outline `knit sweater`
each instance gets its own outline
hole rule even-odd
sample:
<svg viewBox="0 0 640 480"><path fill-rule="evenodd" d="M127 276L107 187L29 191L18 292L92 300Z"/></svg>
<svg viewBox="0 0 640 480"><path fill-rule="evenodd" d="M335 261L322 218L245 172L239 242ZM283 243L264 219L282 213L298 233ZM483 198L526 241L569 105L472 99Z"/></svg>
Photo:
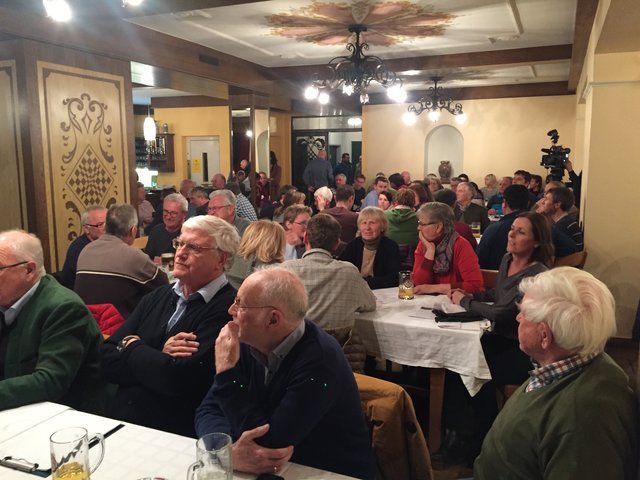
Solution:
<svg viewBox="0 0 640 480"><path fill-rule="evenodd" d="M51 275L45 275L33 295L23 307L10 330L5 358L4 378L0 382L0 410L46 401L62 403L77 409L99 414L104 413L106 390L100 376L100 347L102 343L102 336L95 321L81 299L73 292L62 286Z"/></svg>
<svg viewBox="0 0 640 480"><path fill-rule="evenodd" d="M172 284L160 287L144 297L132 314L125 322L105 343L102 350L102 367L105 377L119 387L111 408L112 417L141 425L187 436L194 436L194 412L211 385L215 374L214 353L214 343L221 329L231 318L227 312L237 291L228 284L218 291L207 304L201 296L188 302L185 312L178 322L167 332L167 322L175 311L178 296L172 291ZM199 343L198 351L189 357L174 357L162 352L165 341L179 332L194 332ZM138 335L142 339L132 343L121 352L116 349L118 344L126 335Z"/></svg>
<svg viewBox="0 0 640 480"><path fill-rule="evenodd" d="M423 243L419 242L415 252L415 261L413 271L414 282L416 285L429 284L451 284L451 288L460 288L469 293L475 293L483 290L483 281L478 262L478 258L467 240L459 236L454 242L450 270L446 273L437 274L433 272L433 267L434 261L424 258L425 249Z"/></svg>
<svg viewBox="0 0 640 480"><path fill-rule="evenodd" d="M484 441L481 453L474 464L474 479L479 480L511 479L516 480L570 480L635 479L637 444L637 408L634 396L627 384L627 377L608 355L603 353L584 368L537 390L525 392L526 383L513 394L495 421Z"/></svg>

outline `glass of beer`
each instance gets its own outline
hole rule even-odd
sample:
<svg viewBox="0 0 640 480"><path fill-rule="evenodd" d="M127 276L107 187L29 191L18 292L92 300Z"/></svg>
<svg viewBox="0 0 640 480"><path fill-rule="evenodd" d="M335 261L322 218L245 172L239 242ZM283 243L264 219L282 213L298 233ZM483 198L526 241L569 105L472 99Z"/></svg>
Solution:
<svg viewBox="0 0 640 480"><path fill-rule="evenodd" d="M89 443L87 430L81 427L72 427L59 430L53 433L50 438L51 466L53 480L88 480L92 474L100 464L104 457L104 437L100 434L95 434L92 437L98 440L100 453L97 461L92 468L90 468L89 455Z"/></svg>
<svg viewBox="0 0 640 480"><path fill-rule="evenodd" d="M413 289L414 285L412 276L412 272L407 270L408 271L399 271L399 298L403 300L409 300L414 298L414 293Z"/></svg>
<svg viewBox="0 0 640 480"><path fill-rule="evenodd" d="M196 455L197 461L190 466L187 473L187 480L233 480L233 470L231 449L232 441L230 436L224 433L211 433L205 435L197 440L196 445Z"/></svg>
<svg viewBox="0 0 640 480"><path fill-rule="evenodd" d="M481 235L481 223L479 222L472 222L471 225L471 229L472 233L475 238L479 238Z"/></svg>

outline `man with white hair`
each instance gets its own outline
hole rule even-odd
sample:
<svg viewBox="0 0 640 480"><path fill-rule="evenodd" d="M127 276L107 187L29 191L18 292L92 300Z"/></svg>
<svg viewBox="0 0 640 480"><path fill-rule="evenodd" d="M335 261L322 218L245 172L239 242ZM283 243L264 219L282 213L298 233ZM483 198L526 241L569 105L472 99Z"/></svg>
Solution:
<svg viewBox="0 0 640 480"><path fill-rule="evenodd" d="M144 297L123 325L108 339L102 350L102 362L103 372L109 381L119 386L111 407L110 416L145 426L188 436L194 436L194 412L212 383L215 372L213 350L215 338L230 318L227 312L237 292L228 282L224 273L239 245L239 237L235 227L214 216L198 216L185 221L179 236L173 241L176 248L174 275L178 280L175 284L160 287Z"/></svg>
<svg viewBox="0 0 640 480"><path fill-rule="evenodd" d="M222 219L236 228L241 238L242 237L246 229L251 222L245 218L239 217L236 213L236 203L237 199L233 192L226 189L211 191L208 209L208 214Z"/></svg>
<svg viewBox="0 0 640 480"><path fill-rule="evenodd" d="M162 219L163 223L152 228L149 234L147 244L145 248L145 253L157 264L161 263L161 254L166 253L174 253L175 249L172 245L172 241L180 234L180 230L187 216L188 208L188 204L187 199L178 193L172 193L165 197L163 201Z"/></svg>
<svg viewBox="0 0 640 480"><path fill-rule="evenodd" d="M474 478L478 480L502 478L543 479L636 479L637 409L634 394L628 386L628 379L622 370L604 351L606 341L616 332L615 301L607 287L589 273L570 267L561 267L522 280L519 287L524 296L520 305L518 337L521 350L532 357L535 368L529 372L530 377L506 403L486 437L474 467Z"/></svg>
<svg viewBox="0 0 640 480"><path fill-rule="evenodd" d="M8 409L43 401L62 403L77 409L99 414L103 413L106 391L100 375L100 347L102 343L102 336L95 321L80 298L72 291L62 286L51 276L46 274L43 263L43 252L40 240L35 236L20 230L0 232L0 410Z"/></svg>
<svg viewBox="0 0 640 480"><path fill-rule="evenodd" d="M359 478L375 479L375 470L368 429L364 421L359 395L353 374L339 345L332 337L311 321L304 319L308 306L308 298L303 284L295 274L281 267L256 271L244 281L229 312L234 318L220 332L215 349L216 375L213 385L196 414L196 433L200 436L213 432L227 432L235 442L232 449L234 469L255 474L277 471L290 458L294 462Z"/></svg>

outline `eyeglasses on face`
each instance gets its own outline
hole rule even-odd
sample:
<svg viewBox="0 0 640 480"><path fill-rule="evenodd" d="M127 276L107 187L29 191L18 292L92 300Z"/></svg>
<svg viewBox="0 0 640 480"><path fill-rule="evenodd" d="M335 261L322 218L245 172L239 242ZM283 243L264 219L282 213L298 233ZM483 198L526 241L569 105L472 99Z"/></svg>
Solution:
<svg viewBox="0 0 640 480"><path fill-rule="evenodd" d="M181 248L183 248L190 253L199 254L207 250L217 250L217 247L207 247L201 246L191 243L185 242L178 238L172 239L172 245L176 251Z"/></svg>
<svg viewBox="0 0 640 480"><path fill-rule="evenodd" d="M234 301L232 305L234 307L239 310L250 309L254 309L267 308L276 309L276 307L274 306L269 305L261 306L249 306L241 305L241 301L240 297L235 297Z"/></svg>
<svg viewBox="0 0 640 480"><path fill-rule="evenodd" d="M301 226L302 227L306 228L307 227L307 223L309 222L305 221L299 222L294 221L293 223Z"/></svg>
<svg viewBox="0 0 640 480"><path fill-rule="evenodd" d="M0 271L18 266L28 263L28 261L21 261L16 263L4 266L0 266Z"/></svg>
<svg viewBox="0 0 640 480"><path fill-rule="evenodd" d="M232 205L228 204L225 204L227 205L217 206L209 206L208 208L208 212L212 212L214 213L223 208L229 207Z"/></svg>
<svg viewBox="0 0 640 480"><path fill-rule="evenodd" d="M426 222L418 221L418 226L424 227L425 226L437 224L442 222Z"/></svg>
<svg viewBox="0 0 640 480"><path fill-rule="evenodd" d="M172 211L164 209L163 210L163 215L170 217L175 217L183 213L182 211Z"/></svg>
<svg viewBox="0 0 640 480"><path fill-rule="evenodd" d="M85 226L96 228L102 228L105 224L105 222L98 222L100 223L93 224L85 223Z"/></svg>

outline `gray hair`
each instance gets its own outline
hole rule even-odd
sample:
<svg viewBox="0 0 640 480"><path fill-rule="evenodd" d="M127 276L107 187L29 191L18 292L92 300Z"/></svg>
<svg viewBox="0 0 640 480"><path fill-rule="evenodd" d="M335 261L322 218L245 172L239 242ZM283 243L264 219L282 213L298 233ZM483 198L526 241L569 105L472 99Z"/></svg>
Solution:
<svg viewBox="0 0 640 480"><path fill-rule="evenodd" d="M464 187L466 186L468 189L471 195L471 198L474 198L477 192L476 191L475 187L469 182L460 182L457 186L457 188Z"/></svg>
<svg viewBox="0 0 640 480"><path fill-rule="evenodd" d="M236 228L224 220L220 218L210 215L202 215L188 218L182 226L182 231L189 230L199 230L207 234L214 242L216 247L227 255L227 260L225 266L225 270L229 269L233 261L233 257L237 252L240 242L240 237Z"/></svg>
<svg viewBox="0 0 640 480"><path fill-rule="evenodd" d="M442 223L443 225L445 235L450 234L454 231L454 213L451 207L445 203L437 202L430 202L423 205L417 212L418 216L423 216L428 217L430 223Z"/></svg>
<svg viewBox="0 0 640 480"><path fill-rule="evenodd" d="M357 223L359 228L362 221L370 219L374 219L381 223L383 233L387 231L388 227L388 221L387 217L382 209L372 206L363 208L358 216Z"/></svg>
<svg viewBox="0 0 640 480"><path fill-rule="evenodd" d="M227 189L222 189L218 190L214 190L209 196L210 199L213 199L217 197L223 197L228 205L232 205L235 210L236 204L236 197L233 192Z"/></svg>
<svg viewBox="0 0 640 480"><path fill-rule="evenodd" d="M525 296L519 308L526 320L533 322L545 322L553 333L553 337L557 345L567 350L584 356L603 351L608 338L616 334L615 303L613 296L605 284L587 272L571 267L559 267L524 279L520 282L519 289Z"/></svg>
<svg viewBox="0 0 640 480"><path fill-rule="evenodd" d="M308 309L308 295L303 283L296 274L282 267L275 267L256 271L249 277L258 276L260 279L254 279L260 287L260 293L258 296L263 303L270 304L280 307L283 306L286 311L290 316L291 323L296 323L303 321Z"/></svg>
<svg viewBox="0 0 640 480"><path fill-rule="evenodd" d="M163 201L166 202L170 202L174 203L179 204L183 212L187 212L188 210L188 202L184 196L182 194L178 193L173 193L166 196Z"/></svg>
<svg viewBox="0 0 640 480"><path fill-rule="evenodd" d="M138 216L135 208L128 204L113 204L108 210L106 218L105 232L118 237L123 238L129 235L130 229L138 224Z"/></svg>
<svg viewBox="0 0 640 480"><path fill-rule="evenodd" d="M92 205L87 208L81 215L80 222L81 220L81 226L83 226L87 224L89 215L91 212L97 211L101 211L106 210L106 208L96 205Z"/></svg>
<svg viewBox="0 0 640 480"><path fill-rule="evenodd" d="M0 244L8 248L15 258L17 262L26 261L34 261L36 264L36 273L41 279L46 273L44 266L44 258L42 244L40 240L34 235L22 230L10 230L8 231L0 232Z"/></svg>

